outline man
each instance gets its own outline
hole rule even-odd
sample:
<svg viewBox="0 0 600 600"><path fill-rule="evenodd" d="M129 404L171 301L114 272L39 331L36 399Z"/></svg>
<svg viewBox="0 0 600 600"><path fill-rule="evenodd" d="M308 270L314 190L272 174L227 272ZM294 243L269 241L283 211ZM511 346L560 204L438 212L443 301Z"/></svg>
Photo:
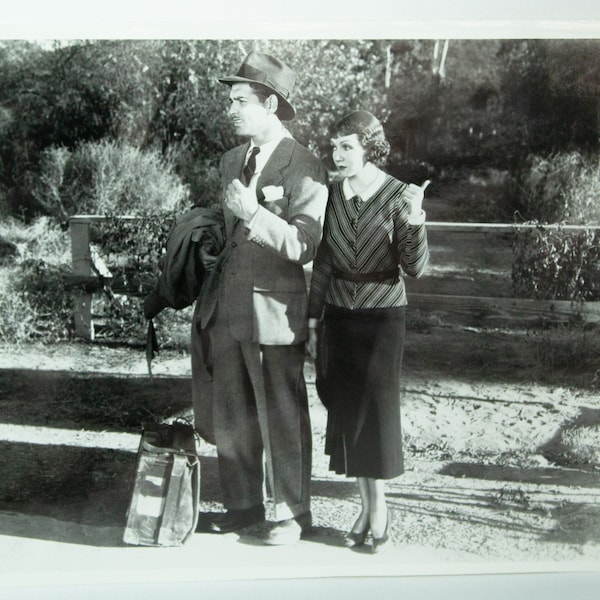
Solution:
<svg viewBox="0 0 600 600"><path fill-rule="evenodd" d="M249 138L248 142L226 153L221 160L222 198L227 242L198 301L195 319L210 347L210 365L203 373L212 372L212 415L225 513L209 525L211 530L222 534L265 521L263 498L263 465L266 459L268 483L274 504L276 524L263 541L273 545L295 542L310 526L311 431L303 369L307 322L307 295L303 266L314 258L322 233L322 224L327 200L326 171L318 159L292 138L281 122L295 118L295 111L289 100L295 83L295 73L281 61L264 53L250 52L236 75L218 79L230 87L229 112L236 134Z"/></svg>

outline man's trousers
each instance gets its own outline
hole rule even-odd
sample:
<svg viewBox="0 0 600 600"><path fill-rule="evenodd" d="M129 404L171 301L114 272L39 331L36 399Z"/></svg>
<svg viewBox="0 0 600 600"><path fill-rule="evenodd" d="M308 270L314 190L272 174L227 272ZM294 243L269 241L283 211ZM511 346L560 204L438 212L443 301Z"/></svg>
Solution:
<svg viewBox="0 0 600 600"><path fill-rule="evenodd" d="M213 423L224 506L229 509L246 509L263 502L264 464L266 463L269 488L275 507L275 518L279 521L305 513L310 509L310 486L312 450L311 429L304 372L305 344L289 345L262 345L252 342L239 342L232 337L226 323L217 317L208 330L212 371L212 403Z"/></svg>

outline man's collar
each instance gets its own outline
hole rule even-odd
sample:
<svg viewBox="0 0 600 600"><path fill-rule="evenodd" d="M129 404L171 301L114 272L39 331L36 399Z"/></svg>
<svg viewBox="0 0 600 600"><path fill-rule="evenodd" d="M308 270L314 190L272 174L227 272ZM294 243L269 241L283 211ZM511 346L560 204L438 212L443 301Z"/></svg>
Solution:
<svg viewBox="0 0 600 600"><path fill-rule="evenodd" d="M283 138L288 137L292 137L288 130L287 130L283 125L276 135L268 141L259 146L262 152L268 152L273 150L279 143ZM248 150L249 154L256 145L251 138L250 143Z"/></svg>

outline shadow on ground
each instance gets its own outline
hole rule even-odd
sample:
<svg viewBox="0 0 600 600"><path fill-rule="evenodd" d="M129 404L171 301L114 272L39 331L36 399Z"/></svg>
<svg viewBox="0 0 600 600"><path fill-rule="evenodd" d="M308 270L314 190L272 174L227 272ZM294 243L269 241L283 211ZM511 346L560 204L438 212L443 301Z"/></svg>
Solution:
<svg viewBox="0 0 600 600"><path fill-rule="evenodd" d="M0 369L0 411L2 424L29 427L36 431L36 443L0 440L0 535L103 547L123 547L122 537L135 474L136 451L73 445L56 443L56 431L76 432L80 431L141 433L141 424L147 420L162 420L191 411L189 378L131 377L61 371L40 371L32 369ZM221 509L217 459L212 456L201 456L201 509L206 510ZM325 493L332 498L355 494L354 485L339 481L337 491L330 484L316 484L316 494ZM315 527L310 539L324 543L339 544L340 531L328 527ZM54 443L44 443L44 431L53 433ZM256 536L243 536L239 541L256 544Z"/></svg>
<svg viewBox="0 0 600 600"><path fill-rule="evenodd" d="M102 547L114 547L127 546L122 541L128 505L135 476L136 454L131 452L91 448L40 445L2 442L0 449L0 535L23 537L47 541ZM201 456L201 517L198 530L208 530L201 525L210 521L218 512L204 508L220 506L217 458L210 456ZM315 482L314 495L332 499L355 496L354 483L339 481L335 482ZM343 532L331 526L316 525L307 537L307 541L334 546L343 546ZM274 522L267 522L243 532L238 541L246 545L261 544L261 539Z"/></svg>
<svg viewBox="0 0 600 600"><path fill-rule="evenodd" d="M84 374L65 371L42 371L31 369L0 369L0 413L1 423L58 427L86 428L91 430L138 431L142 422L151 419L160 420L190 408L191 384L189 378L165 377L121 377L104 374Z"/></svg>
<svg viewBox="0 0 600 600"><path fill-rule="evenodd" d="M551 512L557 522L557 527L543 537L546 541L575 544L600 543L600 506L596 503L576 503L566 502Z"/></svg>
<svg viewBox="0 0 600 600"><path fill-rule="evenodd" d="M600 488L600 473L574 469L560 468L520 468L497 465L485 465L473 463L462 463L454 462L443 467L438 473L458 478L471 478L522 483L531 483L541 485L554 485L579 486L593 488Z"/></svg>
<svg viewBox="0 0 600 600"><path fill-rule="evenodd" d="M136 453L93 448L80 448L65 446L50 446L2 442L0 446L0 535L18 536L58 542L99 546L123 546L122 537L135 474ZM201 457L201 498L207 502L218 502L217 468L216 459L212 457Z"/></svg>
<svg viewBox="0 0 600 600"><path fill-rule="evenodd" d="M441 517L457 520L468 519L471 525L478 523L511 531L533 534L543 541L570 544L600 543L600 507L589 499L597 496L596 490L600 489L600 474L583 470L559 468L517 468L502 466L461 463L451 463L438 470L439 474L467 481L477 479L493 482L491 486L484 489L474 489L468 485L461 487L443 486L423 486L417 494L410 492L392 492L391 497L420 511L419 502ZM560 487L569 488L573 493L563 494L556 489ZM473 508L480 509L477 515L470 512ZM466 514L461 510L467 507L470 511Z"/></svg>
<svg viewBox="0 0 600 600"><path fill-rule="evenodd" d="M69 440L56 439L59 431L73 432L92 431L102 437L102 432L141 433L142 422L152 420L161 421L190 410L190 378L167 377L120 377L112 375L26 369L0 369L0 420L3 425L31 428L37 443L31 443L0 440L0 534L95 546L120 546L136 466L136 452L96 447L92 439L73 446ZM210 501L218 491L216 459L205 456L202 460L202 497ZM52 437L53 443L44 443L44 435Z"/></svg>
<svg viewBox="0 0 600 600"><path fill-rule="evenodd" d="M139 433L142 422L149 419L162 420L191 411L188 378L118 377L114 375L13 369L0 369L0 421L5 425L37 428L37 444L0 440L0 535L28 538L99 547L123 547L122 537L135 469L136 451L88 446L51 443L43 437L45 430L112 432ZM464 525L474 529L483 540L492 530L500 535L522 534L547 542L581 544L600 541L600 509L588 499L600 488L600 473L576 469L554 468L521 468L455 462L442 467L430 481L426 476L390 483L388 496L394 516L392 534L408 543L452 546L459 543L452 532ZM313 513L317 525L307 540L338 547L343 544L343 528L351 524L357 501L356 483L351 479L325 478L312 480ZM213 456L201 456L201 511L221 510L217 461ZM548 501L548 488L569 486L578 493L563 495L561 491ZM584 413L574 424L598 423L598 411ZM451 523L447 539L434 536L439 523ZM256 544L258 535L241 535L239 543ZM413 537L401 531L406 522ZM538 490L522 489L526 486L543 486Z"/></svg>

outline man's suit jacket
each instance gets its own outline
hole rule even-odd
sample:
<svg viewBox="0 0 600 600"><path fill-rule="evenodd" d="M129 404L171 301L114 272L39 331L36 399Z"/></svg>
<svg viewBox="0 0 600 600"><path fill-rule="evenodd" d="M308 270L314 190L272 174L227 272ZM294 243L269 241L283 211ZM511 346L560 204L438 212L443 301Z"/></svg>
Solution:
<svg viewBox="0 0 600 600"><path fill-rule="evenodd" d="M220 311L224 312L233 336L240 341L253 341L262 344L296 344L305 340L307 331L307 293L303 266L313 260L321 239L324 214L327 201L327 175L324 166L311 152L291 138L284 138L278 145L261 172L256 187L259 207L250 229L225 207L224 214L227 241L225 248L200 296L200 313L202 329L208 325L218 302ZM223 191L234 178L240 178L249 145L245 144L226 153L221 160L221 172Z"/></svg>

